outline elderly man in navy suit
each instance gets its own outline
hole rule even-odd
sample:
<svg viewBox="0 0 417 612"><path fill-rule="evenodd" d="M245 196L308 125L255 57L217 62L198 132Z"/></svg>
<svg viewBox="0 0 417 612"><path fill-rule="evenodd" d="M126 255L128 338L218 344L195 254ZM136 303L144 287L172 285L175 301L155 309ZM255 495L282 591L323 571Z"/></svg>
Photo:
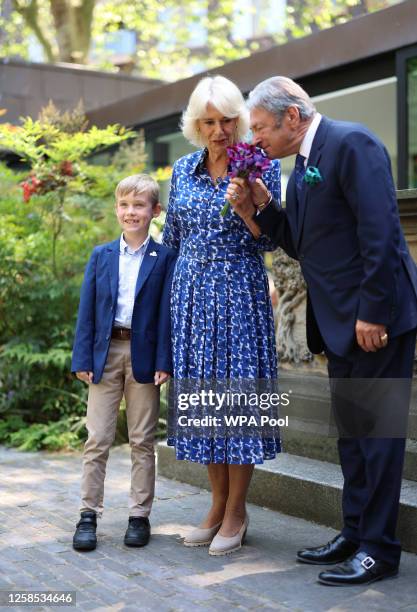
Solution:
<svg viewBox="0 0 417 612"><path fill-rule="evenodd" d="M395 192L388 153L378 138L362 125L331 120L318 113L307 93L295 82L285 77L273 77L259 84L249 95L253 141L272 159L296 154L296 162L287 187L286 209L279 208L260 179L252 186L239 177L231 181L227 195L237 214L241 216L255 237L265 233L299 262L307 285L307 339L310 350L315 353L326 352L330 381L346 379L399 379L411 382L417 328L417 270L408 250L400 225ZM319 582L328 585L349 585L366 584L397 575L401 549L395 534L398 513L405 445L405 431L403 436L391 437L389 432L380 437L340 437L338 443L340 459L344 479L342 532L326 545L299 551L296 557L300 562L336 566L319 574ZM334 408L343 414L343 403L332 397Z"/></svg>

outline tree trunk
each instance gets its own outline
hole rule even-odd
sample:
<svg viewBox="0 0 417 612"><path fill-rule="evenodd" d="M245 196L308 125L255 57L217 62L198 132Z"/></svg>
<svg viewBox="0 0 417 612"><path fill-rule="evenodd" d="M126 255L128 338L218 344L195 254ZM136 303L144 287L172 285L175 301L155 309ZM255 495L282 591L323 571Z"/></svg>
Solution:
<svg viewBox="0 0 417 612"><path fill-rule="evenodd" d="M18 0L13 0L13 5L16 11L20 13L24 19L26 23L31 29L41 45L47 59L50 63L56 61L55 55L52 46L49 41L45 36L39 24L39 14L37 0L33 0L26 6L21 5Z"/></svg>
<svg viewBox="0 0 417 612"><path fill-rule="evenodd" d="M91 33L93 16L95 4L95 0L84 0L77 4L75 3L71 6L69 23L70 25L72 45L72 61L80 63L87 63L91 40Z"/></svg>
<svg viewBox="0 0 417 612"><path fill-rule="evenodd" d="M86 63L88 59L88 55L91 42L91 29L95 0L84 0L78 3L73 3L69 0L50 0L51 10L53 16L59 52L59 60L65 62Z"/></svg>
<svg viewBox="0 0 417 612"><path fill-rule="evenodd" d="M54 34L58 49L58 56L55 55L52 45L46 36L41 26L37 0L31 0L27 6L20 0L13 0L13 7L21 14L41 45L46 57L49 62L59 61L73 63L87 63L91 40L91 31L95 2L97 0L81 0L77 3L70 0L49 0L50 8L54 26Z"/></svg>
<svg viewBox="0 0 417 612"><path fill-rule="evenodd" d="M56 32L56 39L58 47L59 56L59 60L63 62L73 62L73 52L70 27L70 9L67 3L67 0L50 0L51 13L52 15Z"/></svg>

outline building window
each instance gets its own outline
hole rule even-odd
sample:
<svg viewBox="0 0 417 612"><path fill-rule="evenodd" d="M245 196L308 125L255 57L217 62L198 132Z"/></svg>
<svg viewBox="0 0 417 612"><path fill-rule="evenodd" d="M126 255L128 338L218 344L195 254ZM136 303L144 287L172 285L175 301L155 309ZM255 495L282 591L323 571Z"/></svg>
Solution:
<svg viewBox="0 0 417 612"><path fill-rule="evenodd" d="M400 50L397 54L397 66L398 88L397 96L398 104L398 113L397 117L398 129L398 185L400 189L417 189L417 45Z"/></svg>
<svg viewBox="0 0 417 612"><path fill-rule="evenodd" d="M417 57L407 59L407 88L408 126L408 188L417 188Z"/></svg>

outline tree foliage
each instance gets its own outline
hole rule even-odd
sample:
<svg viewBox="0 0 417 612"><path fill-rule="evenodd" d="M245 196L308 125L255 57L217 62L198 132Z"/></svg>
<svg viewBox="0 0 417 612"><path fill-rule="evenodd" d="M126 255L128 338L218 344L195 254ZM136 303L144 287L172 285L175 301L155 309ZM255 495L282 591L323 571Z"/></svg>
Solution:
<svg viewBox="0 0 417 612"><path fill-rule="evenodd" d="M287 39L296 38L304 36L345 22L355 17L371 12L385 8L392 4L392 0L319 0L292 0L287 5L286 11L287 15L285 27L285 35L278 38L282 42Z"/></svg>
<svg viewBox="0 0 417 612"><path fill-rule="evenodd" d="M64 223L71 221L71 210L78 197L94 190L95 177L89 172L91 166L85 159L91 154L134 137L134 133L114 124L102 130L94 126L86 130L85 120L75 132L72 126L65 130L65 115L60 122L53 120L52 108L50 103L48 111L41 114L41 118L35 121L29 117L24 120L22 126L12 126L8 124L0 124L0 147L18 154L21 159L29 165L30 173L22 183L24 201L28 202L32 196L38 196L39 210L51 236L51 267L53 275L58 278L57 250L58 240L62 236ZM71 114L67 122L70 126Z"/></svg>
<svg viewBox="0 0 417 612"><path fill-rule="evenodd" d="M84 437L84 429L77 426L82 422L86 404L86 387L72 376L70 369L72 344L83 270L93 246L116 237L119 231L114 212L114 188L118 181L129 174L144 171L146 160L142 133L136 136L113 125L101 130L86 127L84 116L78 111L61 115L50 106L37 121L26 119L21 126L0 125L0 147L15 151L25 162L27 168L17 172L0 165L0 337L0 440L27 449L72 447ZM101 159L90 159L88 155L116 143L125 143L122 151L101 153ZM26 198L28 180L35 186ZM167 179L166 171L157 173ZM73 129L78 120L78 130Z"/></svg>
<svg viewBox="0 0 417 612"><path fill-rule="evenodd" d="M244 57L260 47L256 41L248 41L238 35L235 27L236 21L243 11L237 0L185 0L180 3L175 0L139 0L135 3L123 0L17 0L4 0L3 9L0 19L0 55L28 58L30 36L35 37L42 49L45 60L51 62L73 62L96 65L102 68L114 68L106 44L111 36L122 30L133 32L137 43L133 59L138 73L149 77L176 80L206 68L213 68L227 62ZM280 42L340 23L358 15L388 6L392 0L292 0L287 3L287 13L283 36L277 33L283 30L281 22L276 24L276 40Z"/></svg>

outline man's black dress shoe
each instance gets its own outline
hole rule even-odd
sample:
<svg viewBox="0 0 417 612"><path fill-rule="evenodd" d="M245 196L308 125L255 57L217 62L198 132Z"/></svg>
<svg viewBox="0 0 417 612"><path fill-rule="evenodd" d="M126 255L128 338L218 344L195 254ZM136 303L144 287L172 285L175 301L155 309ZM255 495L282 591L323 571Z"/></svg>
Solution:
<svg viewBox="0 0 417 612"><path fill-rule="evenodd" d="M343 586L366 585L383 579L397 576L398 572L398 566L394 566L385 562L376 560L366 553L361 551L340 565L334 568L320 573L318 579L320 583L332 586Z"/></svg>
<svg viewBox="0 0 417 612"><path fill-rule="evenodd" d="M358 550L359 545L347 539L341 534L340 534L325 545L313 548L304 549L297 552L297 560L304 563L322 565L334 565L343 562L353 555Z"/></svg>
<svg viewBox="0 0 417 612"><path fill-rule="evenodd" d="M135 547L139 547L144 546L149 543L150 535L150 525L148 517L129 517L129 521L127 530L125 535L124 540L125 545Z"/></svg>
<svg viewBox="0 0 417 612"><path fill-rule="evenodd" d="M97 544L96 530L97 526L97 519L95 511L82 511L80 519L76 526L76 530L73 539L73 549L81 551L90 551L95 549Z"/></svg>

